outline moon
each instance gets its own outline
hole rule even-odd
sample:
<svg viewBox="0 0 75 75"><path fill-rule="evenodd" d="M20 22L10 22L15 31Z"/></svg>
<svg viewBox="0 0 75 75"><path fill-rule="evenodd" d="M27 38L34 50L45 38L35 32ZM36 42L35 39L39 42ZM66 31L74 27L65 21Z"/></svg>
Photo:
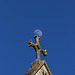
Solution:
<svg viewBox="0 0 75 75"><path fill-rule="evenodd" d="M34 29L34 34L39 36L40 38L42 35L42 31L38 29L36 29L35 31Z"/></svg>

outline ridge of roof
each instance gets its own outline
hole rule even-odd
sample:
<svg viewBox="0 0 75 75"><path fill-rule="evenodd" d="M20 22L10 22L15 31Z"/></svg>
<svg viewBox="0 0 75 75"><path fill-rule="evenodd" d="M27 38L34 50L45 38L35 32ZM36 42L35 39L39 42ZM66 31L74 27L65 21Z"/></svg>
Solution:
<svg viewBox="0 0 75 75"><path fill-rule="evenodd" d="M23 75L35 75L44 64L49 74L52 75L48 67L46 62L44 61L46 60L40 61L42 60L37 60L37 59L33 62L32 63L32 64L28 71Z"/></svg>

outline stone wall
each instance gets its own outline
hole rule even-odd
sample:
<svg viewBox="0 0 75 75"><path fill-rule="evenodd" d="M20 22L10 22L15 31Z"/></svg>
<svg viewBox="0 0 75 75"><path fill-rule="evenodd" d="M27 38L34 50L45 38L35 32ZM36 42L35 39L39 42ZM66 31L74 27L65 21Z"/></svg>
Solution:
<svg viewBox="0 0 75 75"><path fill-rule="evenodd" d="M44 65L40 68L42 69L38 69L40 70L34 75L49 75L49 74L45 66Z"/></svg>

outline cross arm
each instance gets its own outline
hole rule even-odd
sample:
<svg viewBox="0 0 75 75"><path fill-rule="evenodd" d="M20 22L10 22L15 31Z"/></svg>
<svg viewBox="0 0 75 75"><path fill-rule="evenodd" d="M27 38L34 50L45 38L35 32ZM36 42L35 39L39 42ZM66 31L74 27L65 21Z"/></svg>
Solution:
<svg viewBox="0 0 75 75"><path fill-rule="evenodd" d="M38 51L38 49L36 45L31 41L33 40L29 40L28 43L30 48L31 45L35 50L36 51Z"/></svg>

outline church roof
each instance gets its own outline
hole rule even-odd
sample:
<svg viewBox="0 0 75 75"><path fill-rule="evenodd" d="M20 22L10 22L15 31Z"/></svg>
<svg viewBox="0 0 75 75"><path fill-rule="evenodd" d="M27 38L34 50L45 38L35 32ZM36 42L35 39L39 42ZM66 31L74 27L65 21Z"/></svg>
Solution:
<svg viewBox="0 0 75 75"><path fill-rule="evenodd" d="M46 67L47 71L49 74L50 75L52 75L48 67L46 62L44 61L46 60L40 61L42 60L38 60L36 59L32 64L32 65L29 69L24 75L34 75L40 70L43 65Z"/></svg>

